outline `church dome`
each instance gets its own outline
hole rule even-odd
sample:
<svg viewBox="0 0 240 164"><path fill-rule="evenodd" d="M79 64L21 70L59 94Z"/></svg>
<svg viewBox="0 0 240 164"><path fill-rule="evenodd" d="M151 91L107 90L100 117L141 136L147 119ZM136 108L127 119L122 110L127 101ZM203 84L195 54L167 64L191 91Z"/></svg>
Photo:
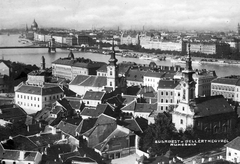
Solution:
<svg viewBox="0 0 240 164"><path fill-rule="evenodd" d="M35 18L31 26L33 29L33 27L38 28L38 24L36 23Z"/></svg>

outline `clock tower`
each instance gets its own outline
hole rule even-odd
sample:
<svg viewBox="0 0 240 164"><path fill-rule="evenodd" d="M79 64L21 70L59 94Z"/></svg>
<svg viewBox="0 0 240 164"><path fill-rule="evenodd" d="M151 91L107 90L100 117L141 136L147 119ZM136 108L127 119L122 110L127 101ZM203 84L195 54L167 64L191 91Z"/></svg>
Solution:
<svg viewBox="0 0 240 164"><path fill-rule="evenodd" d="M109 64L107 66L107 87L110 87L114 89L112 90L115 90L118 84L117 85L118 75L118 69L117 62L118 60L116 59L114 47L114 38L112 44L112 49L111 56L109 60Z"/></svg>
<svg viewBox="0 0 240 164"><path fill-rule="evenodd" d="M192 68L192 63L190 53L190 43L189 41L188 48L188 54L186 58L186 66L184 70L182 71L183 77L182 81L180 82L181 86L182 93L182 97L181 101L187 103L189 103L190 100L195 98L195 82L193 78L193 74L195 73Z"/></svg>

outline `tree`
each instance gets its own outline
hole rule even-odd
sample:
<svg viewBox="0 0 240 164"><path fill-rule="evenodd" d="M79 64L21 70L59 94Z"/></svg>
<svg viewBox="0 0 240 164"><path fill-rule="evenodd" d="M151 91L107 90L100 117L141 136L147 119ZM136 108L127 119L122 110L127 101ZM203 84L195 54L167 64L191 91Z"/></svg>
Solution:
<svg viewBox="0 0 240 164"><path fill-rule="evenodd" d="M142 143L142 149L145 151L149 150L149 148L151 148L151 152L154 156L155 154L159 155L164 154L169 150L170 146L168 143L155 143L158 141L169 140L178 139L178 135L176 130L174 126L170 117L165 113L161 114L158 114L156 118L155 119L155 123L150 125L149 126L144 133L144 135L140 142L141 145Z"/></svg>

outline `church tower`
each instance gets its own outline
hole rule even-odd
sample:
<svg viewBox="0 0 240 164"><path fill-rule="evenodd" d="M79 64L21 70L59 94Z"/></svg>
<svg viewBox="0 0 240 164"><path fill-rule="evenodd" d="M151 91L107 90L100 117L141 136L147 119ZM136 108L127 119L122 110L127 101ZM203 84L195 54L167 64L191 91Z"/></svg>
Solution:
<svg viewBox="0 0 240 164"><path fill-rule="evenodd" d="M115 90L117 86L118 72L117 62L118 60L116 59L114 47L114 40L113 38L112 47L112 51L111 56L109 60L109 64L107 66L107 87L110 87L114 89L112 90Z"/></svg>
<svg viewBox="0 0 240 164"><path fill-rule="evenodd" d="M45 60L44 56L42 56L41 69L41 70L45 70Z"/></svg>
<svg viewBox="0 0 240 164"><path fill-rule="evenodd" d="M181 97L180 102L179 102L177 107L175 108L174 109L172 113L172 121L174 124L176 129L179 130L185 131L188 127L193 127L194 123L194 112L191 108L191 104L195 97L195 81L194 81L192 76L194 73L193 69L192 68L192 63L190 53L190 41L188 44L188 54L186 58L186 65L184 70L182 71L183 77L180 83L181 93Z"/></svg>
<svg viewBox="0 0 240 164"><path fill-rule="evenodd" d="M188 44L188 56L186 58L186 65L184 70L182 71L183 77L182 81L180 82L181 86L182 96L181 101L188 104L190 101L191 100L195 98L195 82L193 78L193 74L195 73L192 68L192 63L190 53L190 41Z"/></svg>

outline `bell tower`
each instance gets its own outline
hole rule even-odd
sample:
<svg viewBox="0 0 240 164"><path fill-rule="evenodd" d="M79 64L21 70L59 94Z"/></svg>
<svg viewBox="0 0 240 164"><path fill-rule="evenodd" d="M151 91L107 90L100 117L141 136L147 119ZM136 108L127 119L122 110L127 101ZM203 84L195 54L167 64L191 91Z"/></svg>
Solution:
<svg viewBox="0 0 240 164"><path fill-rule="evenodd" d="M195 82L193 78L193 74L195 73L192 68L192 62L190 54L190 41L188 44L188 54L186 58L186 65L184 70L182 71L183 77L182 81L180 83L181 85L182 97L181 101L185 103L189 103L191 99L194 99L195 97Z"/></svg>
<svg viewBox="0 0 240 164"><path fill-rule="evenodd" d="M116 64L118 60L116 59L114 47L114 39L113 37L112 45L112 49L111 56L109 60L109 64L107 66L107 87L110 87L114 89L112 90L115 90L117 86L118 72L118 68L117 64Z"/></svg>

